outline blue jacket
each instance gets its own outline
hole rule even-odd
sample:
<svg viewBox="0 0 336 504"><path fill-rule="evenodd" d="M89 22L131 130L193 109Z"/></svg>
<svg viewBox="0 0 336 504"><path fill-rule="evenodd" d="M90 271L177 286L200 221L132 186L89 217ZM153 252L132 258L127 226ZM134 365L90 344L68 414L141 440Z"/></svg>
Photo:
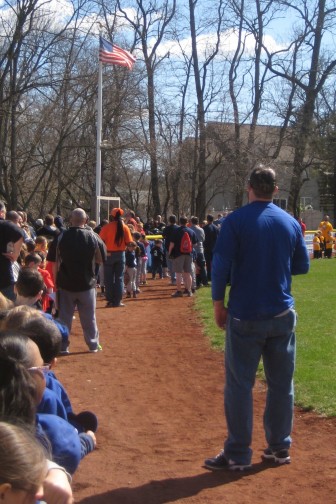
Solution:
<svg viewBox="0 0 336 504"><path fill-rule="evenodd" d="M79 435L76 429L65 420L55 415L49 414L37 414L37 437L44 445L48 447L48 440L50 444L52 455L52 460L66 469L69 473L73 474L77 468L82 457L82 448Z"/></svg>
<svg viewBox="0 0 336 504"><path fill-rule="evenodd" d="M231 283L228 306L229 313L234 317L244 320L255 320L271 318L293 306L294 302L291 292L292 275L308 273L309 267L309 257L300 226L296 220L271 202L263 201L255 201L243 207L232 213L223 221L214 251L212 266L212 294L213 300L223 300L225 296L226 284Z"/></svg>

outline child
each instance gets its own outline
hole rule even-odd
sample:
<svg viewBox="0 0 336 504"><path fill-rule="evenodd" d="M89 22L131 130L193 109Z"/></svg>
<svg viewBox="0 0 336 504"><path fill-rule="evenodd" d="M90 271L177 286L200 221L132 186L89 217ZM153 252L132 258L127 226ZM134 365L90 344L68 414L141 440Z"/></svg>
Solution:
<svg viewBox="0 0 336 504"><path fill-rule="evenodd" d="M41 305L40 300L43 293L44 283L42 276L37 270L29 268L24 268L20 271L18 279L15 285L16 298L15 305L18 306L23 305L32 307L39 310L41 309ZM44 316L55 323L62 336L61 354L69 354L69 330L65 324L58 320L53 318L50 314L42 312Z"/></svg>
<svg viewBox="0 0 336 504"><path fill-rule="evenodd" d="M333 247L335 240L333 236L331 231L328 231L327 235L325 239L325 257L328 258L332 258L332 253Z"/></svg>
<svg viewBox="0 0 336 504"><path fill-rule="evenodd" d="M0 490L1 500L5 502L30 502L31 497L41 498L41 488L47 473L47 462L43 448L28 430L18 426L0 421Z"/></svg>
<svg viewBox="0 0 336 504"><path fill-rule="evenodd" d="M45 254L47 254L48 250L48 241L46 237L44 236L37 236L35 240L35 252L42 252Z"/></svg>
<svg viewBox="0 0 336 504"><path fill-rule="evenodd" d="M37 346L30 338L18 333L1 333L0 338L0 413L2 418L18 419L31 427L36 424L36 436L43 446L51 446L52 456L71 474L76 470L81 459L95 448L96 440L93 432L82 433L78 434L77 430L62 418L52 414L36 414L36 407L43 395L45 388L45 382L44 373L50 366L45 366Z"/></svg>
<svg viewBox="0 0 336 504"><path fill-rule="evenodd" d="M62 339L59 331L53 321L46 319L41 312L25 306L21 306L9 311L1 326L3 331L11 331L20 330L21 333L27 336L37 344L42 358L45 363L50 365L50 371L45 375L46 383L46 389L40 402L37 409L38 413L51 413L61 417L68 421L80 432L92 431L96 432L98 427L98 423L96 415L89 411L84 411L76 415L73 411L69 396L61 383L56 377L52 370L57 364L57 357L60 351Z"/></svg>
<svg viewBox="0 0 336 504"><path fill-rule="evenodd" d="M126 298L132 298L130 297L136 298L137 295L136 290L136 272L137 264L136 253L137 245L135 241L130 241L127 246L125 256L126 266L125 271L128 277L128 281L126 285Z"/></svg>
<svg viewBox="0 0 336 504"><path fill-rule="evenodd" d="M65 502L69 503L73 502L71 489L68 479L68 475L64 469L56 464L46 459L46 455L42 446L35 438L31 431L25 428L21 425L14 425L10 423L0 422L0 490L1 500L5 503L23 503L34 502L41 498L48 503Z"/></svg>
<svg viewBox="0 0 336 504"><path fill-rule="evenodd" d="M145 251L145 255L141 257L141 265L140 284L143 285L147 285L147 263L148 259L147 250L149 246L149 242L147 241L146 236L145 234L141 234L140 240L139 241L143 246Z"/></svg>
<svg viewBox="0 0 336 504"><path fill-rule="evenodd" d="M321 258L321 248L320 235L318 232L314 234L313 243L313 258L316 259Z"/></svg>
<svg viewBox="0 0 336 504"><path fill-rule="evenodd" d="M50 273L46 269L46 257L42 251L38 253L28 254L25 258L25 266L29 268L36 269L42 275L44 283L44 288L42 296L42 310L45 312L51 313L51 300L50 295L53 294L55 286Z"/></svg>
<svg viewBox="0 0 336 504"><path fill-rule="evenodd" d="M157 272L159 274L159 278L162 279L163 277L163 262L164 258L163 243L161 239L157 239L154 241L154 245L151 250L152 262L152 279L156 279L155 278Z"/></svg>
<svg viewBox="0 0 336 504"><path fill-rule="evenodd" d="M136 271L136 293L140 293L140 287L143 264L146 264L147 258L146 252L144 244L140 241L142 235L138 232L134 232L133 237L135 241L137 246L136 251L137 266Z"/></svg>

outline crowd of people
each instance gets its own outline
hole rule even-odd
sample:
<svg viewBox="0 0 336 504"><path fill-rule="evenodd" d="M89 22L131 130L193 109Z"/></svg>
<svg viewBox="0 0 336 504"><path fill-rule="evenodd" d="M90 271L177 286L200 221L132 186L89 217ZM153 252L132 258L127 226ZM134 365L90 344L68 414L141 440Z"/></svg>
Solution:
<svg viewBox="0 0 336 504"><path fill-rule="evenodd" d="M14 494L19 496L15 502L28 502L27 495L31 495L31 502L41 500L51 503L73 503L70 481L82 459L96 448L97 415L90 411L74 412L67 392L54 373L58 355L71 353L70 341L73 318L78 314L88 352L96 353L102 350L96 316L96 301L98 295L106 298L106 308L122 308L138 297L149 282L165 277L175 289L171 298L192 297L196 289L211 285L215 319L218 326L226 329L226 368L225 407L228 435L222 451L215 457L205 460L205 467L214 470L227 468L245 470L251 464L252 414L251 393L258 363L262 355L269 389L265 417L265 429L268 446L264 452L264 458L281 464L290 462L291 425L293 410L293 382L296 316L290 291L291 275L306 273L309 267L309 260L304 240L302 225L271 202L277 189L274 170L261 168L253 171L248 184L249 205L229 215L207 215L206 221L200 223L198 218L170 215L166 224L159 215L145 223L133 212L113 207L108 218L99 223L91 221L82 208L73 209L66 227L61 216L48 215L31 226L24 212L6 211L5 203L0 203L0 445L4 439L14 461L18 454L36 461L36 470L31 475L27 470L17 477L2 468L3 454L0 449L0 496L10 504ZM320 226L320 233L324 238L326 258L330 223L325 217ZM226 285L231 285L228 306L224 304ZM249 247L241 247L241 243L247 240ZM277 232L268 233L270 224Z"/></svg>
<svg viewBox="0 0 336 504"><path fill-rule="evenodd" d="M151 280L166 278L177 288L172 297L192 296L196 288L210 284L212 251L219 233L219 225L214 224L212 214L201 227L196 216L189 219L181 217L178 225L176 216L170 215L166 226L160 215L144 224L132 211L125 212L120 208L112 208L108 219L96 225L80 207L73 210L66 226L62 217L49 214L32 225L28 224L26 212L7 211L5 203L0 203L0 435L14 459L20 454L24 461L28 456L37 461L35 471L24 471L14 478L14 466L12 472L3 470L0 452L0 496L7 502L73 502L70 482L82 459L95 449L98 424L97 416L91 411L74 412L67 392L54 373L58 355L70 354L70 339L73 319L78 316L82 327L84 340L89 352L95 353L102 350L96 318L96 300L98 295L106 297L106 308L125 307L124 299L135 299Z"/></svg>

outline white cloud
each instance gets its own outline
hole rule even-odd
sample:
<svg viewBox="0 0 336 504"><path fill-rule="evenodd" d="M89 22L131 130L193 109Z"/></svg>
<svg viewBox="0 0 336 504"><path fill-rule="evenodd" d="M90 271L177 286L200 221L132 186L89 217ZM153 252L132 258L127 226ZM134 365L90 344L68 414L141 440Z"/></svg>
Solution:
<svg viewBox="0 0 336 504"><path fill-rule="evenodd" d="M157 51L158 56L164 56L169 52L171 58L175 58L179 59L183 53L190 57L192 51L191 38L187 37L179 41L179 42L171 40L160 45ZM234 29L221 33L221 38L219 50L219 57L229 57L236 49L238 42L238 34ZM217 33L209 33L197 37L197 45L199 57L202 59L211 54L215 48L217 40ZM245 53L250 54L254 53L255 43L253 36L244 32L242 37L246 37L245 44ZM273 37L269 35L265 35L264 39L264 43L269 50L274 51L284 47L278 44Z"/></svg>

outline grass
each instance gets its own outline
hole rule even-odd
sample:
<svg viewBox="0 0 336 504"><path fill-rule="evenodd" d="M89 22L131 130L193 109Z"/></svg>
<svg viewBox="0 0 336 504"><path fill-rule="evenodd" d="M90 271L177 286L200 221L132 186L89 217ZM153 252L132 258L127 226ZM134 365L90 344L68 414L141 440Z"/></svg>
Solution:
<svg viewBox="0 0 336 504"><path fill-rule="evenodd" d="M296 404L302 408L312 410L327 416L336 416L336 272L336 259L329 260L312 260L310 272L306 275L293 277L293 285L292 289L298 314L298 321L296 333L297 341L297 352L295 378L295 384ZM225 334L214 323L210 289L203 288L197 291L195 298L195 307L203 323L205 332L215 350L223 351ZM263 378L262 363L259 370L260 377Z"/></svg>

